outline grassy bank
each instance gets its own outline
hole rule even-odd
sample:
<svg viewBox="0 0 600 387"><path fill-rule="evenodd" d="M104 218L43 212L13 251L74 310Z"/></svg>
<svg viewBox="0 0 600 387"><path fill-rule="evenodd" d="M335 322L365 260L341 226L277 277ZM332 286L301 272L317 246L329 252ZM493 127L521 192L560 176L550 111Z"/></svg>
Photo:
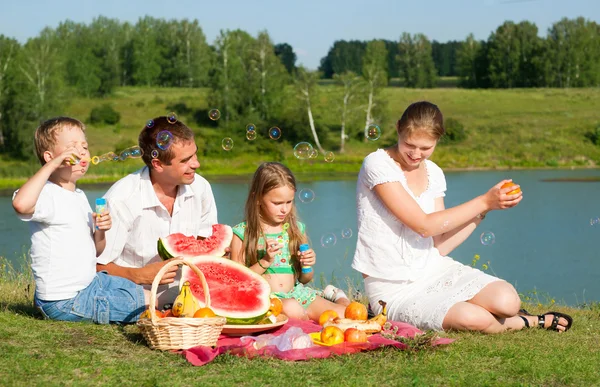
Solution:
<svg viewBox="0 0 600 387"><path fill-rule="evenodd" d="M456 120L464 126L467 136L464 141L453 144L440 144L432 159L445 169L544 168L596 167L600 165L600 146L593 144L587 136L598 125L597 102L600 98L600 89L546 89L470 90L450 88L422 89L386 88L383 93L385 103L380 123L383 134L378 141L366 143L351 135L343 154L338 149L339 106L341 89L333 85L320 86L318 99L314 104L313 111L318 125L329 128L329 149L335 153L335 159L332 163L325 162L321 154L317 160L302 161L293 157L293 144L284 141L286 128L282 126L283 138L276 143L280 150L277 158L286 163L298 174L332 176L357 173L364 156L377 148L392 144L395 138L394 123L407 105L416 100L429 100L439 105L446 117ZM206 89L119 88L109 99L75 99L64 113L87 121L92 108L108 102L121 114L121 121L115 126L88 125L88 138L92 155L121 149L135 144L140 129L149 118L169 112L179 106L186 106L186 112L178 117L207 139L200 142L200 150L210 147L213 151L210 156L201 156L200 173L208 177L219 176L237 176L251 174L259 163L273 157L260 155L245 146L249 142L244 137L245 128L237 130L220 128L213 123L197 117L198 112L207 111ZM15 188L39 168L37 163L0 159L0 188ZM142 165L137 159L124 162L106 162L93 167L86 178L86 182L113 181ZM228 152L220 149L220 142L225 136L234 138L234 148ZM348 131L359 133L364 120L359 117L349 123Z"/></svg>
<svg viewBox="0 0 600 387"><path fill-rule="evenodd" d="M416 351L401 351L389 348L366 353L293 363L276 360L239 358L231 355L222 355L203 367L193 367L178 354L149 350L136 326L102 326L87 324L44 321L32 306L32 282L27 270L7 270L4 266L0 276L0 372L3 386L55 385L121 385L126 386L245 385L353 385L362 386L393 385L597 385L600 381L597 368L600 363L600 306L596 304L573 308L555 306L526 305L531 312L541 313L549 308L570 313L575 321L573 328L564 334L535 329L490 336L471 333L441 333L456 340L453 344Z"/></svg>

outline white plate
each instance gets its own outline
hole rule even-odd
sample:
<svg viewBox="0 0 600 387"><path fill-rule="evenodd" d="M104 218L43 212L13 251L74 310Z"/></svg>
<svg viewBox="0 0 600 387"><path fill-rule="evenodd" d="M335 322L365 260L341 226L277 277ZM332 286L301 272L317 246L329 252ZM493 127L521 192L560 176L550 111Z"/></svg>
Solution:
<svg viewBox="0 0 600 387"><path fill-rule="evenodd" d="M248 335L259 332L270 330L281 326L288 322L287 316L280 314L277 318L277 322L273 324L267 324L245 325L230 325L226 324L223 328L222 333L230 336L243 336Z"/></svg>

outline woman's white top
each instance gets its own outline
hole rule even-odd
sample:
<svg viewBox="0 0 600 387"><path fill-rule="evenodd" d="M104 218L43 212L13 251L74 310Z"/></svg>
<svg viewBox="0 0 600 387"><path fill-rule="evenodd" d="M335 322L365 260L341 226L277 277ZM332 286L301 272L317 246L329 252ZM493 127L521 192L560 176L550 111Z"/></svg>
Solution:
<svg viewBox="0 0 600 387"><path fill-rule="evenodd" d="M432 237L422 237L397 219L387 208L373 190L376 185L393 182L400 182L405 189L426 213L434 212L435 199L445 196L446 184L444 173L434 162L425 159L425 165L428 177L428 185L425 191L417 197L411 192L403 171L383 149L379 149L365 157L358 177L357 188L357 222L358 228L357 245L352 265L355 270L372 277L391 280L416 280L427 273L428 269L442 258L434 246Z"/></svg>

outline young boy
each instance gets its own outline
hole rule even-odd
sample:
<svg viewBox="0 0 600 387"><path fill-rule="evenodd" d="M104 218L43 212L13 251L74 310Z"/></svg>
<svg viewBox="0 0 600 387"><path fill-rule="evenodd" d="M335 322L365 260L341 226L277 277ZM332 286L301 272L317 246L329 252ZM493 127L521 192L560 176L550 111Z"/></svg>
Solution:
<svg viewBox="0 0 600 387"><path fill-rule="evenodd" d="M13 196L13 206L20 219L30 222L32 270L36 286L34 301L45 317L56 320L73 321L91 321L101 324L112 322L130 323L136 321L144 310L147 303L143 288L126 279L109 275L104 272L96 272L96 257L101 254L106 244L105 231L111 228L112 221L108 211L98 214L93 213L84 192L76 188L76 183L86 172L89 166L90 155L85 135L85 126L78 120L66 117L57 117L42 123L36 130L34 140L36 152L42 166Z"/></svg>

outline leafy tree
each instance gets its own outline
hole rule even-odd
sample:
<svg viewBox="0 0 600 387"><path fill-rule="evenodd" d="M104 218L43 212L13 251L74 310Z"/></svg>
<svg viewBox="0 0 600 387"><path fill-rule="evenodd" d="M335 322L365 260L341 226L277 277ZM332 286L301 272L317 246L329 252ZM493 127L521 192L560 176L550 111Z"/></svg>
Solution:
<svg viewBox="0 0 600 387"><path fill-rule="evenodd" d="M474 38L473 34L469 34L466 39L457 52L457 69L460 80L460 85L464 87L473 88L478 86L477 58L481 49L481 43Z"/></svg>
<svg viewBox="0 0 600 387"><path fill-rule="evenodd" d="M15 66L15 62L20 46L16 40L8 38L3 35L0 35L0 150L5 151L4 123L7 122L5 118L10 114L7 110L7 99L10 92L9 87L10 78Z"/></svg>
<svg viewBox="0 0 600 387"><path fill-rule="evenodd" d="M179 21L173 20L160 24L160 32L157 42L161 49L163 56L161 63L162 69L160 77L160 84L177 87L198 87L207 85L211 63L212 52L206 41L205 36L197 20L191 21L186 19Z"/></svg>
<svg viewBox="0 0 600 387"><path fill-rule="evenodd" d="M348 71L342 74L334 74L334 78L339 85L343 86L342 104L340 109L341 113L340 147L340 153L344 152L345 141L348 136L346 132L346 124L352 111L354 108L356 98L359 92L359 88L361 85L361 78L356 74L350 71Z"/></svg>
<svg viewBox="0 0 600 387"><path fill-rule="evenodd" d="M433 62L431 50L431 45L427 38L422 34L417 34L413 36L407 33L403 33L399 42L399 52L397 59L399 66L399 71L404 78L406 87L429 88L436 86L436 70Z"/></svg>
<svg viewBox="0 0 600 387"><path fill-rule="evenodd" d="M292 75L295 69L295 64L297 57L293 50L292 46L286 43L277 44L274 48L275 54L280 60L283 64L290 75Z"/></svg>
<svg viewBox="0 0 600 387"><path fill-rule="evenodd" d="M388 81L387 72L387 60L388 54L385 46L385 42L380 40L373 40L367 44L365 56L363 64L362 73L366 88L367 101L365 109L366 116L364 129L366 134L368 127L375 121L373 112L379 103L379 95L382 88L386 86Z"/></svg>
<svg viewBox="0 0 600 387"><path fill-rule="evenodd" d="M259 82L258 86L259 90L258 96L257 109L261 119L266 120L273 118L275 110L280 106L283 96L284 87L287 82L288 78L285 67L276 55L273 45L267 32L262 30L259 34L251 50L252 58L252 70L257 74Z"/></svg>
<svg viewBox="0 0 600 387"><path fill-rule="evenodd" d="M431 44L432 46L432 58L437 71L437 75L442 76L454 76L458 75L457 68L457 52L460 48L463 42L454 41L450 41L443 43L438 42L434 40Z"/></svg>
<svg viewBox="0 0 600 387"><path fill-rule="evenodd" d="M30 102L33 108L32 111L36 120L43 120L61 110L62 104L65 100L64 85L63 57L59 51L60 46L58 41L56 32L52 29L46 28L41 33L39 37L31 39L24 45L19 62L19 68L25 79L24 89L22 95L29 93Z"/></svg>
<svg viewBox="0 0 600 387"><path fill-rule="evenodd" d="M118 86L122 84L123 64L122 54L127 40L124 25L117 20L101 16L94 19L90 25L89 29L92 36L93 48L93 53L97 60L99 67L100 86L98 89L98 94L103 95L108 95Z"/></svg>
<svg viewBox="0 0 600 387"><path fill-rule="evenodd" d="M321 65L319 69L323 74L324 78L332 79L334 73L340 74L346 71L352 71L356 73L361 73L362 69L362 61L366 47L366 43L361 41L347 41L342 40L334 42L333 46L329 51L326 57L321 60Z"/></svg>
<svg viewBox="0 0 600 387"><path fill-rule="evenodd" d="M552 67L553 78L551 86L564 87L575 87L596 86L600 85L600 28L595 22L587 21L582 17L571 20L565 18L554 24L547 33L549 61Z"/></svg>
<svg viewBox="0 0 600 387"><path fill-rule="evenodd" d="M161 47L158 43L157 35L161 29L162 22L156 19L147 16L143 18L140 18L134 28L132 36L131 59L131 74L134 84L148 86L157 85L162 68L163 52L164 47Z"/></svg>

